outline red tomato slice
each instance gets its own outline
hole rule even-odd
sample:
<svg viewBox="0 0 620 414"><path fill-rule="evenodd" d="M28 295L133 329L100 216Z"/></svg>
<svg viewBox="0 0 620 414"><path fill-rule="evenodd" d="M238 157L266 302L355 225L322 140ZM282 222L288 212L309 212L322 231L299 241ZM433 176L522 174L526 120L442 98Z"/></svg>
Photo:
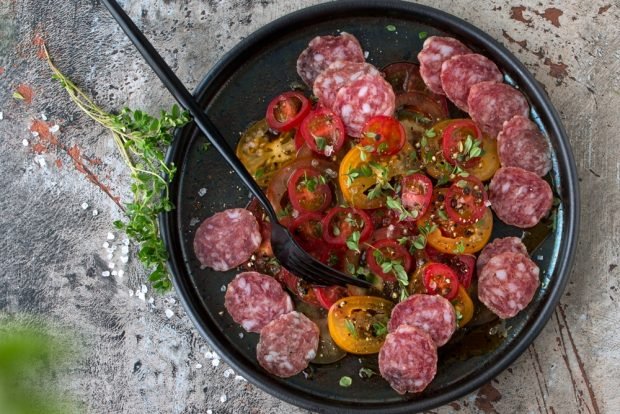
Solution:
<svg viewBox="0 0 620 414"><path fill-rule="evenodd" d="M412 264L412 257L404 246L400 245L396 240L390 239L384 239L373 243L372 247L366 252L366 261L371 271L378 276L387 281L397 281L395 270L384 272L382 265L390 262L394 264L399 262L407 273L411 270Z"/></svg>
<svg viewBox="0 0 620 414"><path fill-rule="evenodd" d="M302 301L315 306L321 306L316 296L313 288L310 284L294 275L282 266L275 277L279 282L284 284L290 291Z"/></svg>
<svg viewBox="0 0 620 414"><path fill-rule="evenodd" d="M443 106L432 99L428 94L422 92L414 91L401 94L396 97L395 105L398 111L407 110L407 111L417 113L424 116L430 120L430 122L434 123L448 117L448 112Z"/></svg>
<svg viewBox="0 0 620 414"><path fill-rule="evenodd" d="M433 191L433 186L431 180L426 175L418 173L417 173L403 177L401 187L402 185L402 193L401 197L403 206L407 208L410 212L416 211L417 213L416 217L420 217L425 214L429 207L431 202Z"/></svg>
<svg viewBox="0 0 620 414"><path fill-rule="evenodd" d="M359 238L358 242L361 243L369 239L373 230L372 220L363 210L354 208L336 207L328 211L326 216L322 219L323 229L323 239L331 244L339 246L345 246L347 242L354 232L359 232Z"/></svg>
<svg viewBox="0 0 620 414"><path fill-rule="evenodd" d="M481 219L485 213L487 206L487 196L481 181L475 177L471 175L467 177L458 177L453 183L446 193L445 208L448 215L453 221L464 224L474 223Z"/></svg>
<svg viewBox="0 0 620 414"><path fill-rule="evenodd" d="M482 154L482 133L478 126L470 119L463 119L451 123L443 130L442 137L442 151L445 160L453 165L458 165L467 168L475 166L479 161Z"/></svg>
<svg viewBox="0 0 620 414"><path fill-rule="evenodd" d="M364 148L371 147L373 152L379 155L392 155L398 153L404 145L406 136L404 128L399 121L392 117L381 115L373 117L367 121L362 130L361 135L360 146Z"/></svg>
<svg viewBox="0 0 620 414"><path fill-rule="evenodd" d="M453 299L458 293L459 282L455 272L447 265L440 263L430 263L425 266L423 273L423 282L426 289L427 293L432 295L436 294L444 297L449 300Z"/></svg>
<svg viewBox="0 0 620 414"><path fill-rule="evenodd" d="M324 177L315 168L298 168L291 177L288 183L288 193L289 199L294 209L300 212L319 212L324 210L331 204L332 198L332 192Z"/></svg>
<svg viewBox="0 0 620 414"><path fill-rule="evenodd" d="M310 111L311 107L309 101L302 93L291 91L282 94L273 99L269 104L267 108L266 119L269 127L280 132L285 132L300 125L302 121Z"/></svg>
<svg viewBox="0 0 620 414"><path fill-rule="evenodd" d="M323 244L322 236L323 232L322 222L323 216L318 213L303 213L293 220L289 226L289 231L302 248L310 253L317 251Z"/></svg>
<svg viewBox="0 0 620 414"><path fill-rule="evenodd" d="M465 254L459 254L457 255L439 252L439 251L427 245L425 249L431 262L437 262L445 264L455 271L459 282L466 289L470 287L474 275L476 259L475 255Z"/></svg>
<svg viewBox="0 0 620 414"><path fill-rule="evenodd" d="M348 296L348 292L346 288L341 286L327 286L325 287L315 287L313 288L316 298L322 307L329 310L334 303L340 299L344 297Z"/></svg>
<svg viewBox="0 0 620 414"><path fill-rule="evenodd" d="M315 152L322 155L330 156L336 152L343 146L345 138L345 129L341 118L332 111L326 108L322 108L313 111L307 116L303 120L300 127L301 133L307 145Z"/></svg>
<svg viewBox="0 0 620 414"><path fill-rule="evenodd" d="M410 62L397 62L388 65L382 69L386 81L392 85L395 94L399 94L404 92L419 91L426 91L426 86L419 73L419 66Z"/></svg>
<svg viewBox="0 0 620 414"><path fill-rule="evenodd" d="M305 141L302 134L301 133L301 129L298 128L296 131L294 139L294 142L296 150L298 151L302 148L305 143Z"/></svg>

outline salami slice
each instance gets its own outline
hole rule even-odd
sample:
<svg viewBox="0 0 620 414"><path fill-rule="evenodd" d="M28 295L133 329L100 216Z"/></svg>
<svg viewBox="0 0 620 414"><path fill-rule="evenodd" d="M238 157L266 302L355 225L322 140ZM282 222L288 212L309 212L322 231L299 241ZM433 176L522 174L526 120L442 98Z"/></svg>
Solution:
<svg viewBox="0 0 620 414"><path fill-rule="evenodd" d="M297 62L297 73L309 87L312 87L317 76L331 64L337 61L365 62L364 53L358 40L352 35L343 31L339 36L318 36L311 40L307 48L299 56Z"/></svg>
<svg viewBox="0 0 620 414"><path fill-rule="evenodd" d="M543 135L536 124L526 117L518 115L503 124L502 130L497 137L497 148L500 161L502 166L506 167L508 166L519 167L532 172L542 177L548 173L551 168L551 161L549 147Z"/></svg>
<svg viewBox="0 0 620 414"><path fill-rule="evenodd" d="M315 323L299 312L293 311L277 318L264 327L260 333L260 338L257 348L257 359L260 365L271 374L286 378L297 374L307 367L310 361L315 358L319 343L319 329Z"/></svg>
<svg viewBox="0 0 620 414"><path fill-rule="evenodd" d="M487 135L496 138L498 134L502 129L504 122L509 120L516 115L527 117L529 110L528 102L522 93L508 84L492 82L487 81L476 84L471 87L467 101L470 116Z"/></svg>
<svg viewBox="0 0 620 414"><path fill-rule="evenodd" d="M500 220L507 224L522 228L529 228L534 226L550 211L553 201L553 193L548 183L533 173L516 167L502 167L496 171L489 185L489 198L492 208Z"/></svg>
<svg viewBox="0 0 620 414"><path fill-rule="evenodd" d="M341 87L345 86L367 75L380 77L381 73L373 65L363 62L354 62L338 61L333 63L325 70L318 75L313 85L313 93L318 99L321 104L328 108L333 109L334 102L337 94Z"/></svg>
<svg viewBox="0 0 620 414"><path fill-rule="evenodd" d="M397 304L392 311L388 326L388 331L392 332L402 325L414 326L423 330L429 334L437 347L442 346L447 343L456 329L456 314L454 308L448 300L441 296L437 295L416 294Z"/></svg>
<svg viewBox="0 0 620 414"><path fill-rule="evenodd" d="M423 48L418 54L418 59L420 63L420 74L429 89L434 93L444 95L445 93L442 87L440 75L443 62L454 56L472 53L473 52L462 43L456 39L448 37L431 36L424 43Z"/></svg>
<svg viewBox="0 0 620 414"><path fill-rule="evenodd" d="M236 208L219 212L204 220L196 231L193 245L195 253L203 268L210 267L218 271L227 271L240 265L249 259L254 251L260 246L262 239L258 222L251 212L245 209Z"/></svg>
<svg viewBox="0 0 620 414"><path fill-rule="evenodd" d="M484 247L479 256L476 262L477 273L479 274L484 266L493 256L506 252L522 253L520 254L528 255L527 248L519 238L515 237L506 237L504 238L499 238L495 239Z"/></svg>
<svg viewBox="0 0 620 414"><path fill-rule="evenodd" d="M388 381L392 388L402 395L408 392L422 392L434 378L437 370L437 349L431 337L423 330L413 326L402 325L394 331L388 334L378 356L379 368L382 377Z"/></svg>
<svg viewBox="0 0 620 414"><path fill-rule="evenodd" d="M248 332L260 332L263 327L276 318L293 310L292 300L279 283L272 277L256 272L244 272L239 274L228 285L226 292L224 305L234 321L239 324Z"/></svg>
<svg viewBox="0 0 620 414"><path fill-rule="evenodd" d="M492 257L483 268L479 276L478 291L479 299L494 313L503 319L511 318L526 307L531 301L539 285L539 268L527 255L511 252L506 252Z"/></svg>
<svg viewBox="0 0 620 414"><path fill-rule="evenodd" d="M495 82L502 82L503 76L496 64L484 56L479 54L463 54L450 58L442 63L440 76L442 87L446 95L457 107L466 112L469 112L467 101L470 89L475 84L486 81Z"/></svg>
<svg viewBox="0 0 620 414"><path fill-rule="evenodd" d="M383 115L392 116L395 109L395 96L393 91L391 85L379 76L365 75L365 76L341 88L337 93L332 110L341 117L344 124L349 135L355 137L359 137L364 124L371 118L378 115Z"/></svg>

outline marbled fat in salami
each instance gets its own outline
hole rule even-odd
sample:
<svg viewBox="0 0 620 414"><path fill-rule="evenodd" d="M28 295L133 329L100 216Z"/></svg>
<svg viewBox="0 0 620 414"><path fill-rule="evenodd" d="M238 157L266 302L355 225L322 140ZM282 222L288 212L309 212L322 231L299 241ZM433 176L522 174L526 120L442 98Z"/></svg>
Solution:
<svg viewBox="0 0 620 414"><path fill-rule="evenodd" d="M536 124L526 117L518 115L503 123L502 130L497 137L497 145L498 155L502 166L507 167L507 166L518 167L532 172L542 177L548 173L551 168L551 161L549 147L545 138Z"/></svg>
<svg viewBox="0 0 620 414"><path fill-rule="evenodd" d="M479 300L486 305L491 311L503 319L511 318L526 307L531 301L539 285L539 268L527 255L511 252L506 252L492 257L483 268L479 276L478 289Z"/></svg>
<svg viewBox="0 0 620 414"><path fill-rule="evenodd" d="M367 75L381 77L381 73L373 65L363 62L354 62L338 61L333 63L325 70L318 75L313 85L313 93L318 99L321 104L329 109L333 109L334 102L337 94L341 87L345 86Z"/></svg>
<svg viewBox="0 0 620 414"><path fill-rule="evenodd" d="M262 239L258 222L251 212L245 209L236 208L222 211L217 213L203 221L196 232L193 245L195 253L203 268L210 267L218 271L226 271L241 265L250 258L252 254L260 245Z"/></svg>
<svg viewBox="0 0 620 414"><path fill-rule="evenodd" d="M437 349L430 335L420 328L407 325L402 325L394 331L388 334L378 356L379 368L382 377L388 381L392 388L402 395L408 392L414 393L423 391L434 378L437 370Z"/></svg>
<svg viewBox="0 0 620 414"><path fill-rule="evenodd" d="M477 259L476 264L477 273L479 274L484 266L493 256L506 252L522 253L520 254L528 255L527 249L519 237L506 237L504 238L498 238L487 244L480 253Z"/></svg>
<svg viewBox="0 0 620 414"><path fill-rule="evenodd" d="M534 173L515 167L502 167L496 171L489 185L489 199L492 208L500 220L507 224L522 228L529 228L535 226L551 209L553 202L553 194L549 184Z"/></svg>
<svg viewBox="0 0 620 414"><path fill-rule="evenodd" d="M443 62L454 56L472 53L472 51L455 38L445 37L431 36L424 43L423 48L418 54L418 59L420 63L420 74L429 89L434 93L444 95L445 93L442 87L440 76Z"/></svg>
<svg viewBox="0 0 620 414"><path fill-rule="evenodd" d="M307 367L310 361L316 357L319 341L319 329L317 325L301 313L294 311L278 317L261 330L259 342L257 346L257 360L262 367L273 375L286 378L297 374Z"/></svg>
<svg viewBox="0 0 620 414"><path fill-rule="evenodd" d="M440 76L442 87L448 99L454 103L457 107L466 112L469 112L467 101L470 89L474 85L483 81L500 82L503 80L503 76L496 64L484 56L479 54L465 54L453 57L443 62Z"/></svg>
<svg viewBox="0 0 620 414"><path fill-rule="evenodd" d="M348 134L354 137L359 137L364 124L371 118L378 115L392 116L395 109L395 96L391 85L380 76L365 75L365 76L341 88L337 93L332 110L341 117Z"/></svg>
<svg viewBox="0 0 620 414"><path fill-rule="evenodd" d="M524 95L517 89L507 84L487 81L476 84L471 87L467 101L470 116L486 134L495 139L502 129L504 122L517 115L528 117L529 105Z"/></svg>
<svg viewBox="0 0 620 414"><path fill-rule="evenodd" d="M297 62L297 73L309 87L312 87L317 76L331 64L337 61L365 62L364 53L358 40L352 35L343 31L339 36L318 36L312 39L307 48L299 56Z"/></svg>
<svg viewBox="0 0 620 414"><path fill-rule="evenodd" d="M263 327L276 318L293 310L293 304L291 298L283 289L279 282L272 277L256 272L244 272L239 274L228 285L226 292L224 305L234 321L242 326L246 331L259 333Z"/></svg>
<svg viewBox="0 0 620 414"><path fill-rule="evenodd" d="M402 325L414 326L423 330L429 334L437 346L442 346L447 343L456 329L456 316L455 309L449 301L440 295L416 294L399 303L393 308L388 325L388 331L392 332Z"/></svg>

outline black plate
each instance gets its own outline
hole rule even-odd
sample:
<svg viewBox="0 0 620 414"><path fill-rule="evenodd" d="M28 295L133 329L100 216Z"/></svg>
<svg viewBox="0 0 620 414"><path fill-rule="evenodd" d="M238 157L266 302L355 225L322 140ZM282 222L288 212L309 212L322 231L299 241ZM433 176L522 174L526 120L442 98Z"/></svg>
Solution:
<svg viewBox="0 0 620 414"><path fill-rule="evenodd" d="M375 1L340 1L308 8L281 18L262 28L240 43L212 69L197 89L196 96L233 148L242 131L254 121L262 118L268 101L298 80L295 68L296 58L314 36L345 31L354 34L369 53L368 61L379 67L391 62L406 60L415 61L423 42L418 33L453 36L490 58L504 71L507 81L519 87L529 99L533 116L548 137L553 149L553 169L549 178L561 205L556 209L556 227L531 254L542 270L542 285L528 309L506 322L508 336L489 352L464 358L462 354L441 350L438 374L430 386L421 394L402 396L394 392L378 375L363 381L357 375L361 366L376 367L376 356L359 359L353 356L328 366L312 366L312 377L307 379L301 374L289 379L280 379L266 373L256 362L255 349L259 335L246 333L225 313L223 305L223 288L234 276L235 272L214 272L208 269L201 270L192 250L192 241L199 221L225 208L244 206L249 200L248 192L215 151L203 149L205 140L191 124L179 132L168 156L180 169L171 187L171 195L177 206L176 210L162 217L162 231L171 256L170 264L174 277L174 285L192 321L211 346L239 373L264 390L291 403L317 411L408 413L431 408L456 399L474 390L497 375L519 356L539 333L550 316L566 285L575 246L579 212L576 170L566 135L555 110L537 82L519 61L496 41L470 24L438 10L409 3L379 0ZM522 232L497 223L493 237L510 234L521 236ZM347 389L337 385L342 375L353 377L353 385ZM198 192L204 188L207 194L201 197ZM463 341L475 340L466 336Z"/></svg>

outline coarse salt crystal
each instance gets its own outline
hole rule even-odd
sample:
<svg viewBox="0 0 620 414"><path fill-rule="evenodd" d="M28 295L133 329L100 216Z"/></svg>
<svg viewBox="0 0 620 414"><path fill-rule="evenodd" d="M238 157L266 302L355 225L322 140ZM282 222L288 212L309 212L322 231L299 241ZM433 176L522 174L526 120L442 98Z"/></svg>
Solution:
<svg viewBox="0 0 620 414"><path fill-rule="evenodd" d="M212 352L206 351L204 355L206 359L212 359L214 354Z"/></svg>
<svg viewBox="0 0 620 414"><path fill-rule="evenodd" d="M174 316L174 312L172 310L168 309L166 309L165 312L166 317L169 319L173 317Z"/></svg>
<svg viewBox="0 0 620 414"><path fill-rule="evenodd" d="M140 292L136 291L136 295L140 300L145 301L145 294L142 292Z"/></svg>
<svg viewBox="0 0 620 414"><path fill-rule="evenodd" d="M118 276L122 278L124 274L124 270L120 269L122 270L118 270Z"/></svg>
<svg viewBox="0 0 620 414"><path fill-rule="evenodd" d="M39 166L43 168L46 167L47 164L44 158L42 157L35 157L35 163L36 161L39 165Z"/></svg>
<svg viewBox="0 0 620 414"><path fill-rule="evenodd" d="M114 234L113 234L110 232L108 232L107 237L108 240L113 240L115 238Z"/></svg>
<svg viewBox="0 0 620 414"><path fill-rule="evenodd" d="M127 263L128 261L128 256L122 256L121 259L122 263Z"/></svg>
<svg viewBox="0 0 620 414"><path fill-rule="evenodd" d="M115 263L111 262L110 263L109 261L108 266L110 269L114 269L115 265Z"/></svg>
<svg viewBox="0 0 620 414"><path fill-rule="evenodd" d="M107 249L109 247L109 243L108 242L104 242L102 245L103 247Z"/></svg>
<svg viewBox="0 0 620 414"><path fill-rule="evenodd" d="M244 333L242 332L240 332L238 336L242 339L244 337Z"/></svg>
<svg viewBox="0 0 620 414"><path fill-rule="evenodd" d="M141 287L141 292L143 293L147 293L147 289L148 290L146 285L142 284Z"/></svg>
<svg viewBox="0 0 620 414"><path fill-rule="evenodd" d="M154 304L155 299L153 297L149 297L148 302L150 304Z"/></svg>
<svg viewBox="0 0 620 414"><path fill-rule="evenodd" d="M33 131L31 132L33 137L38 137L39 135L39 133L35 131Z"/></svg>
<svg viewBox="0 0 620 414"><path fill-rule="evenodd" d="M84 203L81 204L81 208L84 210L86 210L89 206L88 204L84 202Z"/></svg>
<svg viewBox="0 0 620 414"><path fill-rule="evenodd" d="M54 125L48 130L52 133L55 133L59 131L60 128L59 125Z"/></svg>
<svg viewBox="0 0 620 414"><path fill-rule="evenodd" d="M223 374L224 376L224 377L228 378L232 375L234 375L234 371L233 370L229 368L230 369L225 370Z"/></svg>
<svg viewBox="0 0 620 414"><path fill-rule="evenodd" d="M117 274L117 271L115 270L114 270L110 273L114 276L118 275Z"/></svg>
<svg viewBox="0 0 620 414"><path fill-rule="evenodd" d="M23 139L22 144L23 146L27 146L29 145L29 141L27 139Z"/></svg>
<svg viewBox="0 0 620 414"><path fill-rule="evenodd" d="M129 250L128 246L122 246L121 248L121 252L122 254L126 254L130 251Z"/></svg>
<svg viewBox="0 0 620 414"><path fill-rule="evenodd" d="M95 208L92 212L93 217L94 216L97 216L98 214L98 210L96 209Z"/></svg>
<svg viewBox="0 0 620 414"><path fill-rule="evenodd" d="M223 403L227 401L227 397L226 394L222 394L222 396L220 398L220 402Z"/></svg>
<svg viewBox="0 0 620 414"><path fill-rule="evenodd" d="M248 381L245 378L239 375L236 375L235 378L236 381Z"/></svg>
<svg viewBox="0 0 620 414"><path fill-rule="evenodd" d="M134 295L134 291L130 289L129 292L129 297L133 297Z"/></svg>
<svg viewBox="0 0 620 414"><path fill-rule="evenodd" d="M113 256L110 252L107 256L108 261L109 260L113 259Z"/></svg>
<svg viewBox="0 0 620 414"><path fill-rule="evenodd" d="M198 363L196 365L195 363L195 368L198 369L202 368L202 364Z"/></svg>
<svg viewBox="0 0 620 414"><path fill-rule="evenodd" d="M220 362L220 360L218 359L212 359L211 364L212 362L212 366L216 367L219 366Z"/></svg>
<svg viewBox="0 0 620 414"><path fill-rule="evenodd" d="M222 285L220 289L221 292L225 292L226 290L226 285Z"/></svg>
<svg viewBox="0 0 620 414"><path fill-rule="evenodd" d="M537 258L539 260L543 260L544 258L544 256L542 255L538 255Z"/></svg>
<svg viewBox="0 0 620 414"><path fill-rule="evenodd" d="M126 239L123 239L122 243L125 245L129 245L129 239L125 238Z"/></svg>
<svg viewBox="0 0 620 414"><path fill-rule="evenodd" d="M204 196L207 192L206 188L202 188L198 191L198 195L201 197Z"/></svg>
<svg viewBox="0 0 620 414"><path fill-rule="evenodd" d="M43 121L47 121L48 118L47 117L45 113L41 113L41 118Z"/></svg>
<svg viewBox="0 0 620 414"><path fill-rule="evenodd" d="M3 112L0 112L0 120L3 120Z"/></svg>
<svg viewBox="0 0 620 414"><path fill-rule="evenodd" d="M100 274L104 277L106 277L110 276L110 272L108 271L104 271Z"/></svg>
<svg viewBox="0 0 620 414"><path fill-rule="evenodd" d="M205 412L208 414L212 414L213 413L211 409L209 409Z"/></svg>

